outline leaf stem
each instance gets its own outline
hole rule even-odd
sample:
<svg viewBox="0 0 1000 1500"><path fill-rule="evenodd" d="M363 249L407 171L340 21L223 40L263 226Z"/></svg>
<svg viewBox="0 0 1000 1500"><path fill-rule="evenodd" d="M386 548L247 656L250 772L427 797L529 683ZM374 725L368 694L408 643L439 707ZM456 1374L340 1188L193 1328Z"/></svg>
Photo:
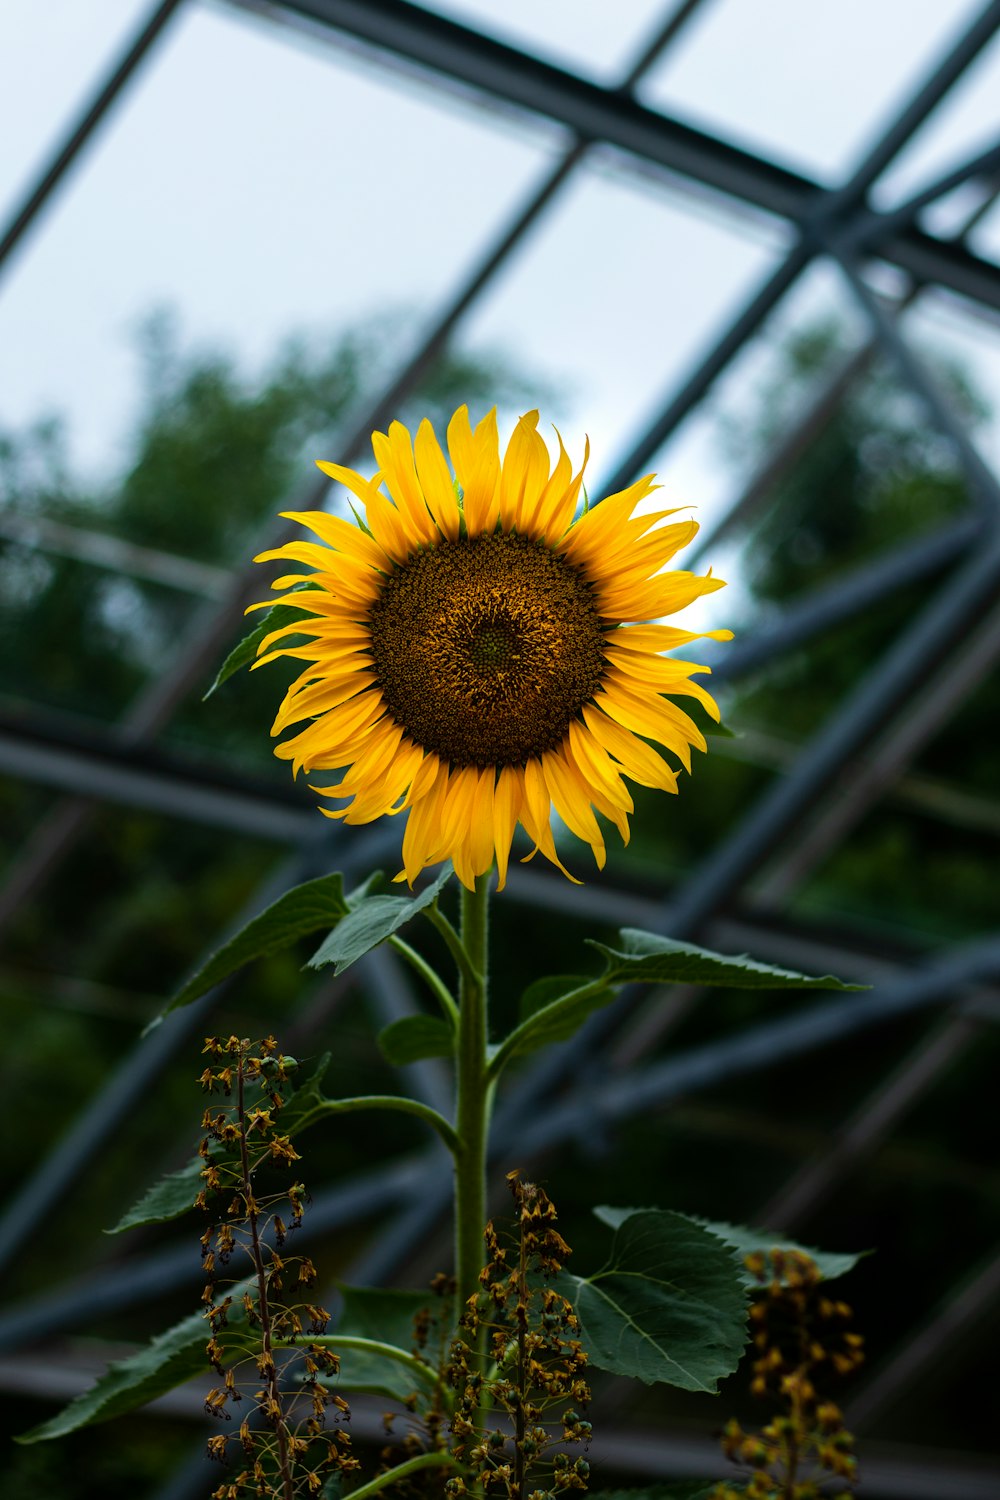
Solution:
<svg viewBox="0 0 1000 1500"><path fill-rule="evenodd" d="M439 1450L422 1454L391 1469L351 1492L350 1500L368 1500L411 1474L424 1468L437 1467L462 1468L459 1462L450 1452Z"/></svg>
<svg viewBox="0 0 1000 1500"><path fill-rule="evenodd" d="M462 938L436 903L422 911L424 915L441 935L454 959L462 982L473 982L478 976L472 966ZM462 900L468 894L462 886Z"/></svg>
<svg viewBox="0 0 1000 1500"><path fill-rule="evenodd" d="M447 1020L456 1028L458 1023L458 1008L451 993L441 978L427 960L406 942L397 936L392 936L389 940L390 945L426 982L438 1001Z"/></svg>
<svg viewBox="0 0 1000 1500"><path fill-rule="evenodd" d="M580 986L540 1009L519 1023L495 1050L488 1064L488 1077L494 1083L502 1070L512 1059L532 1032L550 1021L558 1019L563 1012L571 1009L581 1001L614 987L604 975Z"/></svg>
<svg viewBox="0 0 1000 1500"><path fill-rule="evenodd" d="M437 1132L454 1157L461 1149L460 1138L449 1121L430 1106L405 1096L393 1095L366 1095L334 1100L325 1100L313 1108L304 1119L297 1124L297 1131L325 1116L349 1113L367 1109L382 1109L408 1114L422 1120Z"/></svg>

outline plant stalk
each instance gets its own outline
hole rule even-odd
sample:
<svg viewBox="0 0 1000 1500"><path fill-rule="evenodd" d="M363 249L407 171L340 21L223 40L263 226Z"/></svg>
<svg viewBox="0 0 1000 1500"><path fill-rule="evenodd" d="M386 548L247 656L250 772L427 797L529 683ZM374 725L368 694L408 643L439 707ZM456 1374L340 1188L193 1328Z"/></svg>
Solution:
<svg viewBox="0 0 1000 1500"><path fill-rule="evenodd" d="M475 892L461 888L460 938L469 962L460 973L458 1032L456 1052L456 1129L459 1140L455 1169L455 1253L458 1315L479 1290L479 1275L483 1262L483 1235L486 1218L486 1161L492 1089L488 1077L488 925L491 872L477 878Z"/></svg>

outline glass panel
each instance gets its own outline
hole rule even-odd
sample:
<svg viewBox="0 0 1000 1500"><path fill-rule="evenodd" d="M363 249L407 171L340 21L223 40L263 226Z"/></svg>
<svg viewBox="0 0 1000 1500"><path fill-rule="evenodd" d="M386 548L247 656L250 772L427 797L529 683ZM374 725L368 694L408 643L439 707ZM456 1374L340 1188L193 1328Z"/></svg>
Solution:
<svg viewBox="0 0 1000 1500"><path fill-rule="evenodd" d="M151 0L119 0L113 7L99 0L48 0L44 6L33 0L6 0L0 8L0 139L5 143L0 158L0 225L18 206L53 153L151 11Z"/></svg>
<svg viewBox="0 0 1000 1500"><path fill-rule="evenodd" d="M982 52L877 184L873 197L878 208L890 207L951 170L996 143L1000 84L1000 36L996 36Z"/></svg>
<svg viewBox="0 0 1000 1500"><path fill-rule="evenodd" d="M650 193L626 179L612 178L599 166L582 170L560 198L558 211L473 313L466 340L471 349L497 345L515 350L543 384L555 389L564 439L571 452L581 451L585 432L592 444L591 492L611 471L624 446L657 412L662 391L684 377L774 262L774 249L757 237L736 234L728 221L691 211L689 203Z"/></svg>
<svg viewBox="0 0 1000 1500"><path fill-rule="evenodd" d="M155 306L170 305L201 343L232 349L243 364L260 365L297 328L321 348L335 329L372 315L407 314L382 342L391 361L395 336L403 354L414 317L427 317L481 252L537 174L545 159L529 135L496 128L494 118L350 61L266 23L192 9L180 15L140 81L32 239L31 254L18 257L0 296L0 403L7 424L22 424L43 407L69 413L75 457L100 471L121 458L121 428L135 407L136 361L129 345L137 326Z"/></svg>
<svg viewBox="0 0 1000 1500"><path fill-rule="evenodd" d="M700 11L641 91L647 102L704 129L719 131L739 143L830 182L845 176L864 150L927 73L937 55L981 8L975 3L941 5L940 0L887 0L873 7L868 0L842 0L836 5L797 5L785 0L717 0Z"/></svg>

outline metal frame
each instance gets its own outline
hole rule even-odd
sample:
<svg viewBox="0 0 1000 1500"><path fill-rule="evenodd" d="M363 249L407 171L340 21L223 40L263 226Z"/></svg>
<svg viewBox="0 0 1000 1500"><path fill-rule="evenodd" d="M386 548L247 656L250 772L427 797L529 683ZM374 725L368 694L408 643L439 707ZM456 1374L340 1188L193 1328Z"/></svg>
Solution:
<svg viewBox="0 0 1000 1500"><path fill-rule="evenodd" d="M673 5L618 87L603 87L401 0L229 0L233 5L434 78L468 97L556 124L570 134L564 151L466 276L384 388L333 439L345 462L356 458L461 327L462 319L592 152L610 148L671 188L694 185L733 210L780 220L790 236L787 252L625 448L602 490L622 488L650 462L818 256L835 262L872 331L807 408L699 548L699 554L760 509L781 477L819 434L874 357L889 360L955 454L974 502L965 515L934 536L905 544L790 607L776 625L719 659L716 680L734 681L863 610L890 591L920 580L937 584L920 614L728 837L667 900L604 888L593 898L572 893L575 911L592 898L605 917L617 906L645 925L718 942L740 922L747 947L758 941L806 967L824 942L776 920L777 909L901 773L1000 655L997 611L968 639L1000 589L1000 486L906 337L906 312L931 286L946 290L992 318L1000 308L1000 267L970 251L963 237L938 238L919 227L919 212L964 182L981 182L985 196L964 234L994 200L1000 178L1000 144L957 164L890 213L874 211L867 194L880 175L1000 29L1000 0L991 0L952 45L844 184L832 189L641 105L635 87L700 7L701 0ZM607 1125L726 1079L934 1005L945 1017L860 1107L821 1154L801 1167L763 1212L792 1223L851 1173L999 1012L991 985L1000 983L1000 936L901 964L876 961L853 934L840 969L879 978L870 996L824 1001L616 1077L606 1064L650 1045L682 1012L685 996L652 1018L630 997L553 1056L521 1075L500 1105L495 1150L527 1161L599 1122ZM304 798L157 751L156 737L218 657L253 586L246 571L233 574L49 525L35 531L35 544L213 596L169 665L109 734L82 733L80 726L23 718L0 723L0 771L76 794L56 803L0 891L0 925L53 873L86 826L92 800L112 799L169 816L250 830L293 850L251 908L324 865L337 843L317 830ZM0 1217L0 1262L17 1252L31 1224L87 1166L212 1006L211 995L140 1042ZM394 1209L393 1223L370 1238L358 1274L388 1276L439 1223L449 1191L439 1152L429 1148L319 1193L309 1222L312 1235ZM0 1315L0 1345L13 1350L190 1279L188 1248L146 1251ZM30 254L30 231L181 5L156 5L0 236L0 268L15 248ZM950 1295L859 1395L854 1420L867 1423L980 1317L1000 1289L995 1260ZM377 955L364 986L386 1021L414 1004L391 958ZM892 309L870 291L864 269L875 258L905 272L910 287ZM555 880L524 872L511 881L511 896L561 910L568 894ZM195 1463L162 1488L161 1500L203 1493L204 1475ZM439 1105L447 1084L437 1067L421 1065L407 1082ZM344 849L358 867L374 861L386 837L376 831ZM298 510L323 503L326 481L310 480L289 504ZM647 1459L652 1474L682 1473L667 1446ZM749 882L766 911L746 910Z"/></svg>

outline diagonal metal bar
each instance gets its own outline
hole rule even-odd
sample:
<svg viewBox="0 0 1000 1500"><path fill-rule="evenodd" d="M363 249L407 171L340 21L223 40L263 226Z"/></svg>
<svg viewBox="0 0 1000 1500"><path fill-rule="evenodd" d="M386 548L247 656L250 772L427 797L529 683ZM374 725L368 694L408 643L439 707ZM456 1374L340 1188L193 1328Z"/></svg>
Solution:
<svg viewBox="0 0 1000 1500"><path fill-rule="evenodd" d="M1000 488L996 476L984 461L933 375L902 334L896 322L864 280L856 258L833 240L829 252L839 263L850 288L872 325L881 347L895 364L901 377L923 403L931 421L951 445L966 476L974 501L995 516L1000 508Z"/></svg>
<svg viewBox="0 0 1000 1500"><path fill-rule="evenodd" d="M971 633L958 651L941 667L936 677L927 681L911 707L860 763L855 762L837 789L836 798L800 832L792 850L786 852L778 869L764 878L755 895L765 906L778 907L797 889L841 841L992 670L1000 657L1000 610L998 606Z"/></svg>
<svg viewBox="0 0 1000 1500"><path fill-rule="evenodd" d="M1000 1253L995 1252L969 1274L968 1278L941 1303L926 1323L907 1339L847 1406L845 1416L852 1430L859 1431L870 1427L876 1416L894 1404L931 1369L939 1363L946 1350L959 1337L974 1328L1000 1296Z"/></svg>
<svg viewBox="0 0 1000 1500"><path fill-rule="evenodd" d="M0 237L0 270L28 231L113 105L183 0L163 0L151 12L147 20L74 125L35 184L17 209Z"/></svg>
<svg viewBox="0 0 1000 1500"><path fill-rule="evenodd" d="M872 184L1000 27L1000 0L991 0L976 22L958 40L905 105L880 139L874 144L846 183L827 193L815 186L808 205L804 203L793 217L799 227L798 240L786 260L751 299L747 306L676 394L666 401L661 413L632 445L615 469L603 492L614 492L629 484L663 445L758 326L815 254L827 249L826 239L850 211L857 212ZM879 242L880 253L887 254L886 243Z"/></svg>
<svg viewBox="0 0 1000 1500"><path fill-rule="evenodd" d="M835 1132L828 1147L804 1164L754 1218L758 1223L787 1232L799 1226L862 1161L873 1152L906 1113L983 1032L983 1019L959 1009L938 1025L881 1083L848 1121Z"/></svg>
<svg viewBox="0 0 1000 1500"><path fill-rule="evenodd" d="M706 650L702 653L712 667L714 684L739 681L778 660L824 632L852 618L898 590L942 572L963 556L988 530L980 516L967 515L942 526L931 533L900 544L863 563L802 598L793 599L774 620L757 629L751 637L717 654Z"/></svg>

